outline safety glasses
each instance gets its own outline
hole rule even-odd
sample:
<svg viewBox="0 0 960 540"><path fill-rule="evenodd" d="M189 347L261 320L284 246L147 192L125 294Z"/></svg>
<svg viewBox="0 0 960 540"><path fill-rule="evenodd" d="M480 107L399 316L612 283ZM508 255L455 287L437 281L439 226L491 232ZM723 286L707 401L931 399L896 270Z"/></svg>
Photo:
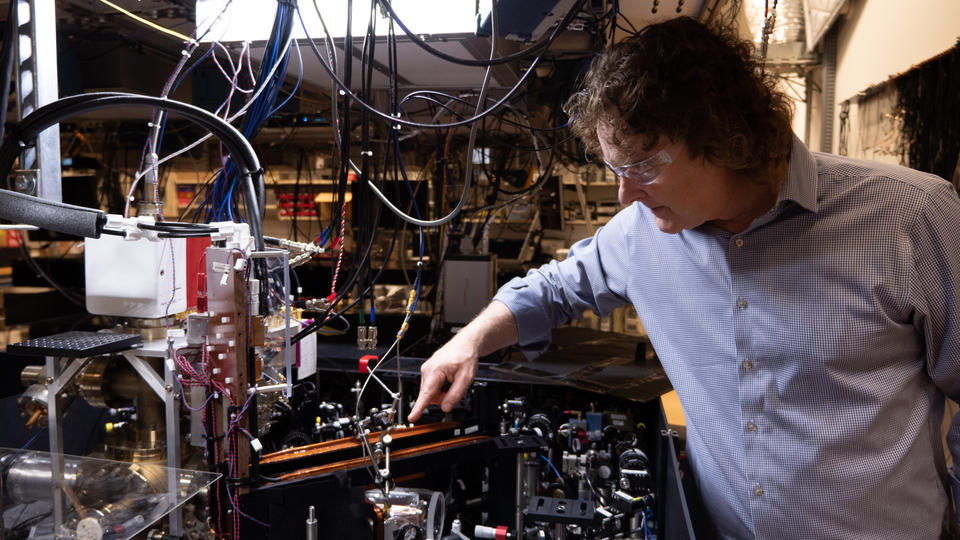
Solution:
<svg viewBox="0 0 960 540"><path fill-rule="evenodd" d="M648 158L638 162L617 166L613 165L604 158L603 161L608 168L617 176L642 184L648 184L656 180L673 161L670 155L665 149L660 151Z"/></svg>

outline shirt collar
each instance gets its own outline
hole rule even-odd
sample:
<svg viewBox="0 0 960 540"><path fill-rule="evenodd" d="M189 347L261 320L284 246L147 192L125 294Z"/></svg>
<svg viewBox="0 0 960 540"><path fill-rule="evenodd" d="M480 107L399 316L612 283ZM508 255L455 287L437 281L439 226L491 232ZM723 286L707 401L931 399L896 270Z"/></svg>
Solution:
<svg viewBox="0 0 960 540"><path fill-rule="evenodd" d="M777 201L778 207L787 201L791 201L812 212L817 212L819 208L817 195L818 179L816 161L813 155L797 137L792 135L792 146L787 173L781 186Z"/></svg>

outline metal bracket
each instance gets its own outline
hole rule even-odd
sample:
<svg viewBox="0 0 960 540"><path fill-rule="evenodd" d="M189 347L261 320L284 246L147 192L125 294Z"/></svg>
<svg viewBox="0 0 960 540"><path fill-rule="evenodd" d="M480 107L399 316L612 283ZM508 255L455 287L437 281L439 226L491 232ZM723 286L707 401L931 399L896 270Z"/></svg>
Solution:
<svg viewBox="0 0 960 540"><path fill-rule="evenodd" d="M55 377L53 381L47 385L48 391L51 396L60 393L80 370L89 362L90 358L80 358L68 363L59 376Z"/></svg>
<svg viewBox="0 0 960 540"><path fill-rule="evenodd" d="M128 350L121 353L124 357L161 400L166 402L168 392L165 386L164 382L151 366L138 356L132 351Z"/></svg>

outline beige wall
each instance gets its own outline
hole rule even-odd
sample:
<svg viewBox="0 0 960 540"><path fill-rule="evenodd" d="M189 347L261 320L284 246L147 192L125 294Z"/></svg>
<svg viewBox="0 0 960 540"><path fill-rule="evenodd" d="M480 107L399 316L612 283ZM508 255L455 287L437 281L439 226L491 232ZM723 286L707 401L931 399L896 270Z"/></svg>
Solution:
<svg viewBox="0 0 960 540"><path fill-rule="evenodd" d="M863 150L858 139L861 111L857 110L856 97L858 93L872 86L883 82L953 47L960 35L960 0L849 0L842 14L837 20L837 76L833 126L833 152L837 152L840 140L840 102L850 99L850 134L847 142L849 155L893 163L899 162L899 156ZM815 86L811 106L810 137L806 145L813 150L820 150L820 130L823 101L819 88L823 81L822 69L814 68L812 75Z"/></svg>
<svg viewBox="0 0 960 540"><path fill-rule="evenodd" d="M836 90L838 102L851 98L860 91L870 86L884 81L952 47L960 36L960 0L849 0L848 14L840 21L838 40L838 73Z"/></svg>
<svg viewBox="0 0 960 540"><path fill-rule="evenodd" d="M851 99L851 139L858 133L856 102L857 93L886 80L951 48L960 37L960 0L849 0L844 13L838 20L838 39L836 97L833 137L833 153L838 150L840 102ZM896 156L859 155L852 140L849 139L850 155L897 162ZM812 112L817 119L811 123L818 125L822 108L816 95ZM812 132L810 148L819 149L818 128Z"/></svg>

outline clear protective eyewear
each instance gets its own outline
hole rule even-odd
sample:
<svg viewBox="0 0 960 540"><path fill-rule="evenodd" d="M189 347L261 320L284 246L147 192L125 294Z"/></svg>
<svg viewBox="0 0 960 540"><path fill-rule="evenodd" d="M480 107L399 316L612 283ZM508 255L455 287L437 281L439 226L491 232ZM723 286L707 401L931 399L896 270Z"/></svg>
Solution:
<svg viewBox="0 0 960 540"><path fill-rule="evenodd" d="M641 161L618 166L613 165L605 159L603 159L604 164L617 176L642 184L647 184L651 183L659 177L667 166L672 163L672 157L664 148L652 156Z"/></svg>

